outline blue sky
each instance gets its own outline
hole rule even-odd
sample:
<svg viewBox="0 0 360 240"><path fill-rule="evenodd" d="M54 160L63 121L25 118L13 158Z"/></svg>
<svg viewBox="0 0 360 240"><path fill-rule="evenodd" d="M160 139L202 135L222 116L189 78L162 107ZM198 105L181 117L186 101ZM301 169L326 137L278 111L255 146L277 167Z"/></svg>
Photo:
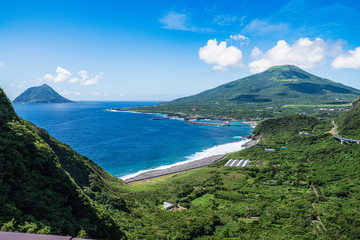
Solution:
<svg viewBox="0 0 360 240"><path fill-rule="evenodd" d="M306 0L292 1L277 0L271 1L173 1L169 0L163 1L66 1L10 1L0 0L0 85L12 99L29 87L47 83L64 96L74 100L171 100L175 98L194 94L230 81L264 70L269 66L283 64L295 64L312 73L360 89L360 2L345 0L310 1Z"/></svg>

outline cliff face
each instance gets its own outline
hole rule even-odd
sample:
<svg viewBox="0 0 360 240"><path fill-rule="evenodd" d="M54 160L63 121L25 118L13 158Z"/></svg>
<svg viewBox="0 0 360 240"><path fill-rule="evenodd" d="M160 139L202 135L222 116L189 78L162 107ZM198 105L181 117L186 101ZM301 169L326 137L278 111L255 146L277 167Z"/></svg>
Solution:
<svg viewBox="0 0 360 240"><path fill-rule="evenodd" d="M355 108L360 102L360 97L358 98L352 103L352 107Z"/></svg>

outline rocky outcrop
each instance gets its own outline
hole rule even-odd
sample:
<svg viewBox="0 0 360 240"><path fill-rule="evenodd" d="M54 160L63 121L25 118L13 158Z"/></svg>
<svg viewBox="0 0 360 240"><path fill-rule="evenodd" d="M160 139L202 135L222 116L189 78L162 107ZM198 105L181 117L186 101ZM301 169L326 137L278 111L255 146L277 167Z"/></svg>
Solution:
<svg viewBox="0 0 360 240"><path fill-rule="evenodd" d="M355 108L360 102L360 97L358 98L352 103L352 107Z"/></svg>

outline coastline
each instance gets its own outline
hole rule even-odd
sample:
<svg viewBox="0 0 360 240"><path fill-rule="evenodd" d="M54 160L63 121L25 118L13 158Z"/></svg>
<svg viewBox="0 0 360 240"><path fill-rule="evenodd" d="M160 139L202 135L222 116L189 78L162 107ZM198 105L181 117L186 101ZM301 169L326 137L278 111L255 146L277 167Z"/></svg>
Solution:
<svg viewBox="0 0 360 240"><path fill-rule="evenodd" d="M231 153L227 153L225 154L221 154L208 157L177 165L171 166L168 168L164 168L163 170L160 166L160 169L148 170L149 171L140 172L136 175L122 180L126 182L127 183L142 181L173 174L204 167L208 166L221 160L225 157ZM258 140L251 139L251 140L246 141L245 143L241 145L241 149L239 151L253 146L257 144Z"/></svg>
<svg viewBox="0 0 360 240"><path fill-rule="evenodd" d="M249 137L243 137L241 138L245 138L243 141L229 144L241 143L240 150L238 146L236 150L234 148L230 151L222 152L212 155L196 159L179 162L169 165L161 166L154 169L143 170L135 173L126 175L119 178L127 183L131 183L138 182L178 173L190 170L204 167L219 161L229 154L235 152L254 146L258 141ZM181 113L159 112L150 112L131 110L118 108L106 109L112 112L124 112L142 114L151 114L161 116L161 120L166 119L170 119L186 121L203 120L218 120L226 122L226 126L232 126L227 122L241 122L249 125L253 128L255 128L257 124L257 121L250 119L233 119L221 117L222 118L208 118L199 115L195 116L191 116ZM150 119L153 120L159 120L157 119Z"/></svg>
<svg viewBox="0 0 360 240"><path fill-rule="evenodd" d="M156 170L156 169L141 173L140 174L133 177L126 179L122 179L127 183L128 183L146 180L155 178L172 174L183 172L189 170L201 168L207 166L220 160L226 156L226 154L220 154L222 155L217 155L198 160L197 160L179 165L164 169L160 169Z"/></svg>
<svg viewBox="0 0 360 240"><path fill-rule="evenodd" d="M182 113L161 112L152 112L140 111L128 110L121 108L110 108L112 109L107 109L108 111L115 112L126 112L130 113L147 114L159 115L165 117L163 118L171 119L175 119L184 121L201 120L216 120L234 122L241 122L245 124L248 124L255 128L257 126L258 120L250 119L235 119L224 117L206 117L197 115L193 116L190 116L186 114Z"/></svg>

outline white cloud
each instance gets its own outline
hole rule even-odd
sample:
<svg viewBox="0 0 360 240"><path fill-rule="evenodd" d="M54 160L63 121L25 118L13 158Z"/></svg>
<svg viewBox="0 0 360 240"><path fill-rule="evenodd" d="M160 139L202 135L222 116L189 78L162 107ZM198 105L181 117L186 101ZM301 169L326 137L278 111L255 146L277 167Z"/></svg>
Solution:
<svg viewBox="0 0 360 240"><path fill-rule="evenodd" d="M163 28L168 29L176 30L191 31L197 31L198 29L190 24L189 21L189 17L184 13L177 13L173 11L170 11L169 13L159 20L159 22L163 24Z"/></svg>
<svg viewBox="0 0 360 240"><path fill-rule="evenodd" d="M234 40L235 41L246 40L249 38L240 34L235 34L237 35L230 35L230 39Z"/></svg>
<svg viewBox="0 0 360 240"><path fill-rule="evenodd" d="M57 75L55 76L50 74L46 74L44 77L45 80L55 82L77 82L77 79L71 77L72 75L69 71L59 66L56 69L56 71Z"/></svg>
<svg viewBox="0 0 360 240"><path fill-rule="evenodd" d="M360 67L360 47L358 47L354 49L356 50L349 50L348 53L341 56L336 57L333 61L332 63L332 67L338 69L342 68L346 68L359 69Z"/></svg>
<svg viewBox="0 0 360 240"><path fill-rule="evenodd" d="M74 94L78 96L81 94L79 91L74 91Z"/></svg>
<svg viewBox="0 0 360 240"><path fill-rule="evenodd" d="M260 34L258 35L264 34L278 32L283 32L288 30L288 25L283 23L272 23L266 20L253 19L255 20L251 21L248 25L246 25L243 31L246 33L247 33Z"/></svg>
<svg viewBox="0 0 360 240"><path fill-rule="evenodd" d="M51 74L45 74L44 79L44 80L54 82L63 82L74 83L78 83L85 86L88 85L92 85L97 84L99 80L103 78L103 73L101 72L94 76L92 75L94 74L90 74L85 70L81 70L76 73L78 73L78 77L72 77L72 74L67 70L59 66L56 69L56 71L57 75L55 76Z"/></svg>
<svg viewBox="0 0 360 240"><path fill-rule="evenodd" d="M274 65L293 64L305 69L312 68L326 61L326 49L327 47L323 39L317 37L313 42L308 38L299 38L291 47L287 42L283 40L279 40L276 45L268 51L258 60L250 62L249 66L251 72L255 73L260 72Z"/></svg>
<svg viewBox="0 0 360 240"><path fill-rule="evenodd" d="M227 47L227 43L224 41L222 41L218 44L216 39L210 39L205 46L200 48L198 53L200 59L204 61L208 64L213 65L213 70L219 70L226 71L230 66L235 68L243 66L242 61L243 60L242 51L237 48L233 46Z"/></svg>
<svg viewBox="0 0 360 240"><path fill-rule="evenodd" d="M61 90L60 93L60 95L67 95L71 94L71 92L65 89L66 90Z"/></svg>
<svg viewBox="0 0 360 240"><path fill-rule="evenodd" d="M230 41L239 42L240 42L240 45L248 44L249 42L249 38L243 35L239 34L234 34L236 35L230 35Z"/></svg>
<svg viewBox="0 0 360 240"><path fill-rule="evenodd" d="M261 50L257 47L256 46L252 49L250 57L254 59L256 59L262 56L263 54Z"/></svg>
<svg viewBox="0 0 360 240"><path fill-rule="evenodd" d="M103 77L103 73L101 72L95 76L93 78L93 75L89 76L88 72L85 70L80 70L78 73L81 78L80 81L80 85L84 85L85 86L89 85L93 85L97 83L98 83L99 79L102 79Z"/></svg>
<svg viewBox="0 0 360 240"><path fill-rule="evenodd" d="M226 14L222 15L219 15L215 17L214 22L219 25L221 26L230 25L238 21L238 16L237 16Z"/></svg>

